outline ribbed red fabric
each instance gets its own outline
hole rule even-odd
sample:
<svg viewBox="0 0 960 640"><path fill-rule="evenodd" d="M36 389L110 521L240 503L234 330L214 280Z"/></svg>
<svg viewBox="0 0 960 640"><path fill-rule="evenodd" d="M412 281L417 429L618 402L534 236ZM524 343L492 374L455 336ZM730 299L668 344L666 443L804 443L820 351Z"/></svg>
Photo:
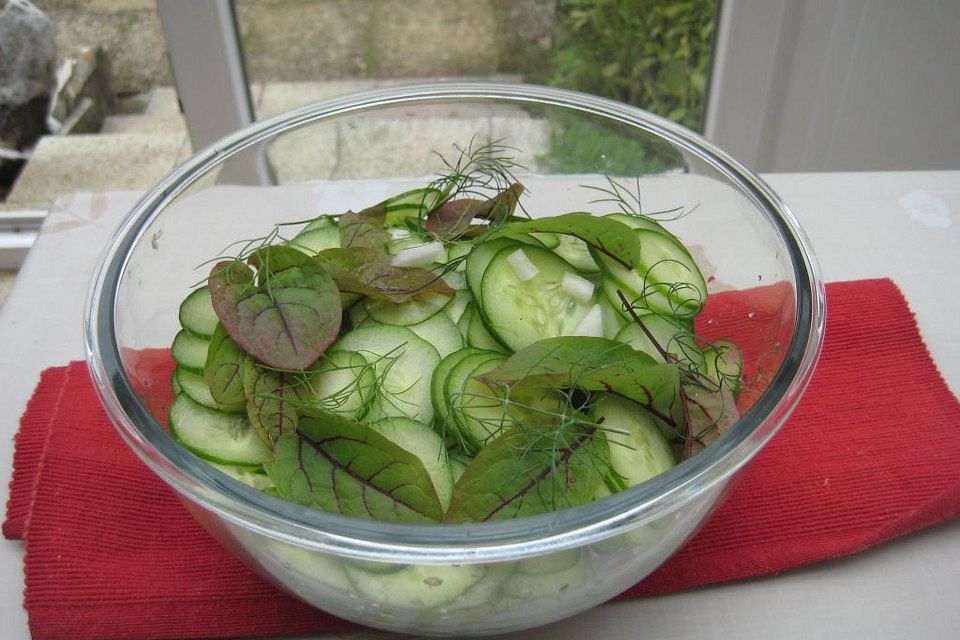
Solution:
<svg viewBox="0 0 960 640"><path fill-rule="evenodd" d="M818 560L846 555L960 514L960 405L933 365L902 295L889 279L828 284L827 338L819 367L810 388L788 423L746 469L735 489L702 530L664 566L621 597L645 595L778 572ZM46 370L20 424L4 535L26 540L25 601L35 639L183 638L276 635L346 628L352 625L304 605L254 575L196 524L171 491L145 468L121 441L100 407L82 362ZM777 312L783 291L766 287L749 296L715 295L706 332L736 339L746 351L777 336L738 335L736 329L745 314ZM165 382L171 367L164 351L142 354L139 385Z"/></svg>

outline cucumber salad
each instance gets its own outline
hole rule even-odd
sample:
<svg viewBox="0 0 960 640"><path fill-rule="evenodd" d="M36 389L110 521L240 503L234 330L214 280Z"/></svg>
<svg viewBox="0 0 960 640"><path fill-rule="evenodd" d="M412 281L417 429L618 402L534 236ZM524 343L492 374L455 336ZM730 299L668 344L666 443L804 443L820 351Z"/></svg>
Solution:
<svg viewBox="0 0 960 640"><path fill-rule="evenodd" d="M610 179L613 211L601 216L577 211L526 211L523 186L509 171L514 165L492 146L465 154L438 180L365 208L278 226L264 238L243 243L235 254L213 261L205 284L185 297L178 312L182 328L172 343L174 401L169 413L169 430L181 445L241 482L295 503L351 516L401 522L477 522L533 515L587 503L645 481L701 450L738 418L734 401L740 385L740 351L729 341L704 342L694 334L694 319L708 298L705 280L687 248L652 215L644 215L620 184Z"/></svg>

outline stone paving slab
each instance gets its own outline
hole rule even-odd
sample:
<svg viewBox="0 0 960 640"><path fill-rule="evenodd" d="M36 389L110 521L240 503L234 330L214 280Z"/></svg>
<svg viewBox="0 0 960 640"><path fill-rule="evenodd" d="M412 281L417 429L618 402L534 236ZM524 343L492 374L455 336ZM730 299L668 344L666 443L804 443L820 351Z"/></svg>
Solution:
<svg viewBox="0 0 960 640"><path fill-rule="evenodd" d="M61 137L51 136L42 138L6 200L7 206L20 205L44 208L59 195L80 191L94 191L144 189L150 187L190 154L184 134L97 134Z"/></svg>
<svg viewBox="0 0 960 640"><path fill-rule="evenodd" d="M161 113L146 115L120 115L108 116L105 120L100 132L102 134L178 134L187 135L186 123L182 115L178 113Z"/></svg>

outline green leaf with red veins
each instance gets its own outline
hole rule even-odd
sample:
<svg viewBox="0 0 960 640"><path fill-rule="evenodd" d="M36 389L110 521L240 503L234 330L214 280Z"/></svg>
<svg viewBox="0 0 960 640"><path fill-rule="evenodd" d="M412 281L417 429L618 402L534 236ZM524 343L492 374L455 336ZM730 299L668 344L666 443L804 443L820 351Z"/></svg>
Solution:
<svg viewBox="0 0 960 640"><path fill-rule="evenodd" d="M445 282L439 274L417 267L398 267L391 264L391 258L381 250L367 247L329 248L319 253L316 259L333 278L340 290L364 295L372 299L400 303L425 292L433 292L451 295L455 292Z"/></svg>
<svg viewBox="0 0 960 640"><path fill-rule="evenodd" d="M280 270L260 269L261 280L255 283L253 272L240 261L221 262L214 266L209 277L209 287L214 309L228 334L243 350L261 362L275 368L303 370L313 364L338 335L342 312L339 291L328 273L318 264L308 259L301 266L289 266ZM270 251L260 257L269 260Z"/></svg>
<svg viewBox="0 0 960 640"><path fill-rule="evenodd" d="M680 418L679 371L676 365L658 362L650 356L623 343L603 338L572 336L562 336L538 341L513 354L498 367L481 375L481 379L496 387L509 387L512 397L521 398L535 396L544 388L563 389L575 387L588 391L611 392L637 402L667 426L676 427Z"/></svg>
<svg viewBox="0 0 960 640"><path fill-rule="evenodd" d="M218 323L211 338L204 370L204 380L214 399L221 404L230 405L243 403L245 399L244 392L242 370L243 363L247 356L245 352L230 338L222 324Z"/></svg>
<svg viewBox="0 0 960 640"><path fill-rule="evenodd" d="M371 247L384 249L391 238L390 234L384 228L387 211L383 202L358 212L348 211L340 217L339 228L342 247Z"/></svg>
<svg viewBox="0 0 960 640"><path fill-rule="evenodd" d="M520 183L515 183L487 200L473 199L463 199L447 201L429 215L425 226L426 230L435 234L442 240L450 240L458 238L470 230L472 220L479 218L499 222L503 222L512 216L524 188Z"/></svg>
<svg viewBox="0 0 960 640"><path fill-rule="evenodd" d="M605 436L595 428L582 426L569 426L564 429L514 429L487 444L470 463L455 485L450 505L443 521L452 523L508 519L539 514L587 503L593 500L609 468L609 449Z"/></svg>
<svg viewBox="0 0 960 640"><path fill-rule="evenodd" d="M489 238L508 237L520 234L541 232L571 235L580 239L593 249L619 263L626 268L631 269L640 264L641 248L634 230L622 223L609 218L592 216L590 213L574 212L553 217L509 222L493 233Z"/></svg>
<svg viewBox="0 0 960 640"><path fill-rule="evenodd" d="M419 458L403 449L366 425L319 409L307 408L302 411L297 431L285 433L277 442L273 460L264 465L280 496L300 504L346 515L377 520L415 523L436 522L442 518L442 508L431 478Z"/></svg>
<svg viewBox="0 0 960 640"><path fill-rule="evenodd" d="M246 400L247 414L251 425L263 441L272 449L283 434L295 430L298 422L298 408L303 405L306 391L302 376L291 372L279 371L267 368L255 363L251 358L246 358L243 367L243 387Z"/></svg>

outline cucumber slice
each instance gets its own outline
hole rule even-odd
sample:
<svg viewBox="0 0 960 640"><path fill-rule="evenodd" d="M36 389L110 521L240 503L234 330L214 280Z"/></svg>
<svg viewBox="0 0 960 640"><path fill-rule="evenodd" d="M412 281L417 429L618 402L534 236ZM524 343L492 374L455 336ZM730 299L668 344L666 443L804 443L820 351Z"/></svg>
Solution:
<svg viewBox="0 0 960 640"><path fill-rule="evenodd" d="M427 341L437 350L441 357L445 356L464 347L464 340L456 324L444 313L439 313L422 322L408 327L420 337Z"/></svg>
<svg viewBox="0 0 960 640"><path fill-rule="evenodd" d="M483 353L483 350L469 347L454 352L442 358L434 370L431 379L431 402L434 410L435 420L439 425L441 435L446 435L450 430L446 428L449 418L445 386L450 374L454 367L467 357L474 354Z"/></svg>
<svg viewBox="0 0 960 640"><path fill-rule="evenodd" d="M369 423L370 427L400 447L416 456L422 463L432 481L444 511L448 508L453 488L452 473L446 449L442 439L430 426L406 417L389 417Z"/></svg>
<svg viewBox="0 0 960 640"><path fill-rule="evenodd" d="M444 313L455 323L459 321L468 305L472 301L472 296L468 290L457 290L450 302L443 309Z"/></svg>
<svg viewBox="0 0 960 640"><path fill-rule="evenodd" d="M689 252L679 240L667 232L640 228L634 232L641 249L640 263L630 270L606 256L594 252L594 258L602 267L605 273L622 286L630 299L641 306L660 312L692 319L707 300L707 288L703 276Z"/></svg>
<svg viewBox="0 0 960 640"><path fill-rule="evenodd" d="M366 305L366 311L372 319L384 325L407 326L423 322L441 311L451 300L451 296L430 292L399 304L386 301L368 301Z"/></svg>
<svg viewBox="0 0 960 640"><path fill-rule="evenodd" d="M726 387L736 396L740 390L743 364L742 353L737 345L727 340L716 340L703 350L704 369L701 373L711 382Z"/></svg>
<svg viewBox="0 0 960 640"><path fill-rule="evenodd" d="M223 404L216 401L213 397L203 377L196 373L182 367L178 366L174 375L178 383L180 391L196 403L208 408L225 413L243 413L246 409L245 403Z"/></svg>
<svg viewBox="0 0 960 640"><path fill-rule="evenodd" d="M301 229L298 235L317 229L325 229L333 227L339 230L338 224L336 219L329 215L320 215L309 222Z"/></svg>
<svg viewBox="0 0 960 640"><path fill-rule="evenodd" d="M320 360L307 378L308 402L312 405L355 420L361 420L370 408L375 396L375 374L373 366L359 353L348 351L328 351Z"/></svg>
<svg viewBox="0 0 960 640"><path fill-rule="evenodd" d="M471 587L484 577L486 571L482 565L412 565L391 573L372 573L356 567L351 563L346 566L348 575L358 591L383 607L422 610L432 609L455 601Z"/></svg>
<svg viewBox="0 0 960 640"><path fill-rule="evenodd" d="M621 213L614 213L603 216L619 222L634 229L643 229L658 232L673 237L671 233L661 224L655 220L645 215L632 215Z"/></svg>
<svg viewBox="0 0 960 640"><path fill-rule="evenodd" d="M609 446L611 471L618 476L607 481L619 489L622 485L620 481L625 482L627 487L636 485L673 467L676 463L671 447L662 434L655 419L633 402L614 396L606 396L597 402L593 410L593 419L603 424Z"/></svg>
<svg viewBox="0 0 960 640"><path fill-rule="evenodd" d="M521 561L516 572L509 577L502 586L503 594L519 599L554 598L571 589L582 588L590 579L590 563L579 550L573 550L560 553L544 559L532 559ZM560 568L550 570L554 565Z"/></svg>
<svg viewBox="0 0 960 640"><path fill-rule="evenodd" d="M703 358L693 336L685 325L669 317L650 312L644 312L637 315L660 347L683 363L702 363ZM629 345L635 349L641 351L661 362L665 359L647 334L636 322L632 321L624 326L616 335L614 339Z"/></svg>
<svg viewBox="0 0 960 640"><path fill-rule="evenodd" d="M529 245L543 246L536 239L526 234L522 234L509 238L501 238L479 242L474 247L467 258L465 272L468 286L478 305L482 302L481 284L484 272L492 259L496 256L498 252L508 247L515 247Z"/></svg>
<svg viewBox="0 0 960 640"><path fill-rule="evenodd" d="M450 270L443 273L443 278L447 285L456 291L462 291L468 288L465 275L463 272L455 270ZM445 265L435 265L438 267L433 270L437 273L441 273Z"/></svg>
<svg viewBox="0 0 960 640"><path fill-rule="evenodd" d="M504 421L504 408L502 400L490 387L472 377L486 372L494 368L507 358L503 354L487 351L483 351L477 354L467 356L451 369L444 385L443 393L446 400L447 423L456 433L458 442L463 451L474 454L490 439L499 433Z"/></svg>
<svg viewBox="0 0 960 640"><path fill-rule="evenodd" d="M580 301L562 290L561 285L564 273L576 274L573 267L549 250L528 246L518 249L512 246L501 250L490 262L483 275L481 287L480 308L492 335L509 348L516 351L542 339L573 334L594 303ZM519 274L515 268L514 251L521 251L536 270L531 274Z"/></svg>
<svg viewBox="0 0 960 640"><path fill-rule="evenodd" d="M288 244L310 255L314 255L325 249L336 248L341 247L341 241L339 227L335 225L332 226L328 225L306 229L302 231L290 240Z"/></svg>
<svg viewBox="0 0 960 640"><path fill-rule="evenodd" d="M271 451L256 434L243 414L228 414L206 408L192 401L185 394L176 397L170 410L169 419L170 430L175 439L186 448L205 460L222 464L257 467L272 457Z"/></svg>
<svg viewBox="0 0 960 640"><path fill-rule="evenodd" d="M461 265L465 262L462 260L470 253L473 247L473 244L469 242L455 242L447 244L447 261L448 263L459 259Z"/></svg>
<svg viewBox="0 0 960 640"><path fill-rule="evenodd" d="M466 343L471 346L483 349L505 353L509 353L508 349L503 346L489 331L484 323L483 316L475 307L466 322Z"/></svg>
<svg viewBox="0 0 960 640"><path fill-rule="evenodd" d="M190 293L179 308L179 320L182 327L199 336L212 336L219 320L213 307L208 287L204 286Z"/></svg>
<svg viewBox="0 0 960 640"><path fill-rule="evenodd" d="M181 330L176 336L171 347L171 355L174 361L182 367L202 375L205 365L210 341L206 338L195 335L186 330Z"/></svg>
<svg viewBox="0 0 960 640"><path fill-rule="evenodd" d="M600 269L590 252L588 245L577 237L566 234L558 234L559 238L559 242L557 246L553 248L554 253L565 260L578 271L584 274L600 273Z"/></svg>
<svg viewBox="0 0 960 640"><path fill-rule="evenodd" d="M386 213L384 223L384 227L393 227L404 226L406 222L422 219L443 202L444 193L438 189L432 188L418 188L393 196L382 203L385 207Z"/></svg>
<svg viewBox="0 0 960 640"><path fill-rule="evenodd" d="M209 463L213 466L230 477L257 490L264 491L274 487L273 483L262 467L247 467L232 465L226 465L215 463Z"/></svg>
<svg viewBox="0 0 960 640"><path fill-rule="evenodd" d="M391 416L405 415L421 422L430 423L434 415L430 397L430 385L433 372L440 359L439 353L431 344L422 339L407 327L378 324L371 319L341 337L331 350L357 351L373 365L377 381L377 396L367 416L368 420Z"/></svg>

